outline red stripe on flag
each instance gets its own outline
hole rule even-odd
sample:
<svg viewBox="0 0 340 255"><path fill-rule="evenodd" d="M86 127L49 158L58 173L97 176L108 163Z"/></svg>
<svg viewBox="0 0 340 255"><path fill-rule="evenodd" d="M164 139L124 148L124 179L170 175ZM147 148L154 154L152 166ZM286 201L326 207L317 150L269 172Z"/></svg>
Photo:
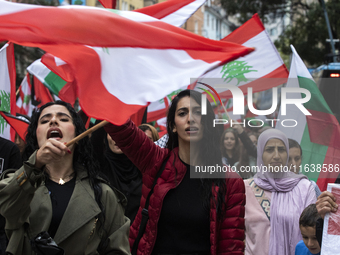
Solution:
<svg viewBox="0 0 340 255"><path fill-rule="evenodd" d="M330 183L334 183L337 178L339 177L340 163L340 150L330 147L328 147L326 155L323 163L319 162L322 163L322 171L320 171L320 173L318 177L317 184L319 187L321 191L323 191L327 190L327 184Z"/></svg>
<svg viewBox="0 0 340 255"><path fill-rule="evenodd" d="M77 66L81 72L75 72L74 74L77 81L77 86L79 101L82 109L86 115L96 119L104 119L118 125L124 124L129 117L130 116L146 106L144 105L129 105L124 103L116 97L108 92L101 79L101 66L99 57L95 51L88 47L80 45L70 45L67 47L63 47L45 46L44 49L54 55L68 62L70 66ZM88 61L79 61L79 59L71 56L87 56ZM83 75L84 73L90 74L92 75Z"/></svg>
<svg viewBox="0 0 340 255"><path fill-rule="evenodd" d="M64 81L69 82L73 82L74 80L73 74L71 69L69 65L67 64L57 66L56 62L55 61L55 57L52 55L48 53L47 53L43 55L41 59L41 62L45 65L54 73L61 77Z"/></svg>
<svg viewBox="0 0 340 255"><path fill-rule="evenodd" d="M115 9L116 7L116 0L99 0L99 1L103 6L103 7L111 9Z"/></svg>
<svg viewBox="0 0 340 255"><path fill-rule="evenodd" d="M41 83L39 79L34 76L33 75L34 89L35 95L35 99L36 101L40 101L40 104L36 107L40 107L45 104L49 102L54 101L49 91L45 86L43 83Z"/></svg>
<svg viewBox="0 0 340 255"><path fill-rule="evenodd" d="M6 49L6 54L8 67L10 82L11 87L10 90L10 112L11 114L15 114L16 110L16 71L15 62L14 51L14 47L13 43L9 42L9 45ZM15 137L15 131L14 133L12 129L10 132L11 136L11 140L14 141Z"/></svg>
<svg viewBox="0 0 340 255"><path fill-rule="evenodd" d="M235 43L242 44L246 42L258 34L264 31L265 31L265 29L257 13L253 15L252 19L249 20L230 34L221 40L224 41L233 42Z"/></svg>
<svg viewBox="0 0 340 255"><path fill-rule="evenodd" d="M170 0L150 6L138 9L139 10L133 10L136 12L143 13L150 16L154 17L158 19L161 19L165 17L183 7L195 1L195 0Z"/></svg>

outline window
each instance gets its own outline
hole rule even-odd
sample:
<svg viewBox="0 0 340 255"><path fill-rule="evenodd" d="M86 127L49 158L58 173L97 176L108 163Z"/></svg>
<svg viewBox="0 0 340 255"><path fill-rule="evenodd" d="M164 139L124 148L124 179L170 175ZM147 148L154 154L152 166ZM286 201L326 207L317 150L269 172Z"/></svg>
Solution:
<svg viewBox="0 0 340 255"><path fill-rule="evenodd" d="M197 34L198 34L198 22L199 21L195 20L194 29L194 33Z"/></svg>

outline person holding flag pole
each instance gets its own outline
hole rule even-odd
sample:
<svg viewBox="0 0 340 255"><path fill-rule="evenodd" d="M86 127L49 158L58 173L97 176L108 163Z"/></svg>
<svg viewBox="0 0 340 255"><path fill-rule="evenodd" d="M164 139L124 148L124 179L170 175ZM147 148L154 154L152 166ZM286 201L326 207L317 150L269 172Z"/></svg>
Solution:
<svg viewBox="0 0 340 255"><path fill-rule="evenodd" d="M93 158L91 145L88 137L84 137L85 127L80 117L70 104L60 101L45 104L33 114L26 136L26 153L31 152L31 156L19 170L8 170L3 174L0 183L0 212L6 219L6 231L9 241L6 253L15 255L26 254L24 255L34 254L38 251L42 254L53 254L47 251L42 252L43 247L40 240L50 244L49 248L54 250L55 254L107 254L130 254L128 237L130 222L124 215L125 196L110 187L104 177L100 176L100 170ZM76 142L74 138L81 133ZM53 245L51 237L55 241Z"/></svg>
<svg viewBox="0 0 340 255"><path fill-rule="evenodd" d="M224 172L219 175L215 172L205 173L197 168L203 169L208 166L213 166L217 170L222 165L221 154L218 145L222 129L213 128L212 124L215 115L209 103L207 103L207 115L201 115L201 93L191 90L183 90L172 101L167 118L167 130L169 137L166 149L162 149L155 144L129 120L121 126L110 124L104 127L119 147L131 160L143 174L143 182L141 204L135 220L130 229L130 245L132 249L132 254L144 255L157 254L243 254L244 248L244 210L245 194L243 181L237 174Z"/></svg>

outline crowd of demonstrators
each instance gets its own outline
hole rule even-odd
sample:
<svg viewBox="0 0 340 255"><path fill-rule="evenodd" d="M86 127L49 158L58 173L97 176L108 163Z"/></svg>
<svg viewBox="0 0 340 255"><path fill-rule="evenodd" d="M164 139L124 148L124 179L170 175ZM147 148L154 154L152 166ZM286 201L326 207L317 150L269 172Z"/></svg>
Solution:
<svg viewBox="0 0 340 255"><path fill-rule="evenodd" d="M86 129L81 118L69 104L60 101L46 104L34 113L27 133L24 157L27 161L16 160L17 165L2 167L14 169L5 172L0 183L0 212L6 219L6 233L9 238L7 254L33 254L31 242L41 231L46 231L67 254L130 254L131 248L133 254L200 254L276 254L280 255L299 254L318 254L321 245L315 244L317 209L323 218L324 214L337 209L333 194L324 192L313 206L320 192L317 185L299 172L302 156L301 147L296 141L289 139L281 132L272 128L264 129L260 136L237 124L223 131L212 126L214 115L211 105L207 103L207 115L201 115L201 93L187 89L174 97L167 116L167 134L160 139L157 130L149 124L143 124L138 127L129 119L122 127L110 124L67 148L65 144ZM195 166L224 165L235 166L239 176L232 173L226 173L224 178L189 178ZM267 170L271 167L289 167L295 173ZM257 175L250 171L240 172L241 166L256 166ZM16 138L18 146L23 142ZM1 242L0 250L6 245Z"/></svg>
<svg viewBox="0 0 340 255"><path fill-rule="evenodd" d="M275 129L270 129L265 131L259 136L257 150L257 164L259 171L253 178L244 181L246 189L246 208L245 213L246 235L246 247L245 254L270 254L285 255L294 254L296 244L302 239L298 223L299 217L304 208L316 201L315 193L312 184L308 181L306 176L281 170L288 165L289 146L287 137L280 131Z"/></svg>
<svg viewBox="0 0 340 255"><path fill-rule="evenodd" d="M4 138L0 137L0 174L6 170L9 169L19 169L21 166L21 158L19 148L12 142ZM5 253L5 248L7 245L7 240L8 242L5 232L5 223L6 223L5 219L1 214L0 217L0 255L4 255Z"/></svg>
<svg viewBox="0 0 340 255"><path fill-rule="evenodd" d="M244 205L245 201L244 186L241 178L203 179L190 178L190 164L199 165L209 164L211 165L222 164L219 148L214 145L220 140L220 133L213 131L211 125L214 118L213 110L208 103L207 115L201 115L201 94L194 91L186 90L179 93L172 101L167 118L167 129L169 137L166 149L162 149L152 142L130 121L121 126L110 125L104 127L121 149L142 172L143 176L143 184L141 206L137 215L130 229L130 243L133 249L137 248L137 254L243 254L244 244ZM142 222L142 211L147 201L149 201L148 212L149 218L144 232L139 234ZM139 243L133 246L137 236L141 236ZM147 196L151 188L153 192L149 200ZM162 170L159 177L156 175ZM156 185L152 188L154 181Z"/></svg>
<svg viewBox="0 0 340 255"><path fill-rule="evenodd" d="M6 250L7 254L33 254L31 242L41 232L46 231L67 254L130 254L128 238L129 228L129 220L125 217L122 203L124 196L110 188L104 178L100 176L100 169L93 159L91 145L88 137L84 138L77 143L68 147L65 144L85 130L84 124L71 105L59 101L46 104L33 114L31 122L27 131L25 152L33 155L17 170L8 170L3 174L0 183L0 212L6 219L6 232L9 242ZM38 243L33 243L39 247Z"/></svg>

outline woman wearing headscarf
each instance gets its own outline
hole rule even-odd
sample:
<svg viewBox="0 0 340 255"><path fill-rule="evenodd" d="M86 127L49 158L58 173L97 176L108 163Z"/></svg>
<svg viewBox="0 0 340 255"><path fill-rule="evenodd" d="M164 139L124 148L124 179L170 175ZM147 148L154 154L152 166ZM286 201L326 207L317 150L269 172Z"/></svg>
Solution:
<svg viewBox="0 0 340 255"><path fill-rule="evenodd" d="M262 133L259 138L258 143L257 160L258 172L253 179L245 180L246 194L246 208L245 212L246 238L246 247L245 254L264 255L290 255L294 254L296 244L302 239L299 228L299 217L305 207L316 201L314 189L305 175L291 173L287 167L289 146L287 137L281 131L274 129L269 129Z"/></svg>

